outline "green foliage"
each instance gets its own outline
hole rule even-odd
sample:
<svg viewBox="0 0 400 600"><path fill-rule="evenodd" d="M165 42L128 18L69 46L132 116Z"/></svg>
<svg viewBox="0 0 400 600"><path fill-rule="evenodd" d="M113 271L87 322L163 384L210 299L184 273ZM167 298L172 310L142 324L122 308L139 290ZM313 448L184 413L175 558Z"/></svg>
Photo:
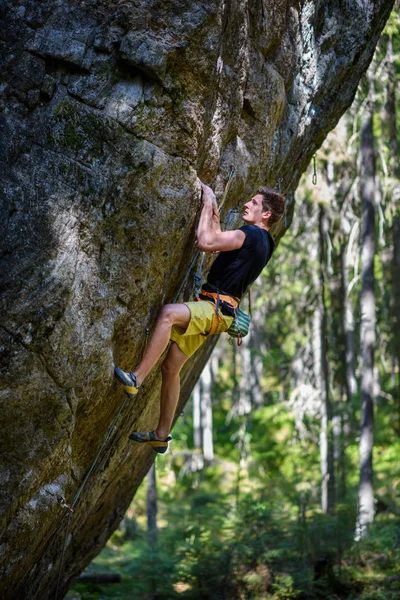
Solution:
<svg viewBox="0 0 400 600"><path fill-rule="evenodd" d="M398 0L396 0L394 9L391 13L387 22L385 28L383 32L383 36L390 36L394 38L398 43L400 35L400 4Z"/></svg>

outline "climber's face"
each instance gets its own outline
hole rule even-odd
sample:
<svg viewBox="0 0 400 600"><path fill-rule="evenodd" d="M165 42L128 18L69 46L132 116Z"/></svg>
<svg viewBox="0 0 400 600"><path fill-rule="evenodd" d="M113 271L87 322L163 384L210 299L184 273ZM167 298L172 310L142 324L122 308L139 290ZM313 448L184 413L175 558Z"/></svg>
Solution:
<svg viewBox="0 0 400 600"><path fill-rule="evenodd" d="M265 225L271 215L271 211L265 211L263 207L263 196L260 194L256 194L245 204L244 211L242 218L247 224Z"/></svg>

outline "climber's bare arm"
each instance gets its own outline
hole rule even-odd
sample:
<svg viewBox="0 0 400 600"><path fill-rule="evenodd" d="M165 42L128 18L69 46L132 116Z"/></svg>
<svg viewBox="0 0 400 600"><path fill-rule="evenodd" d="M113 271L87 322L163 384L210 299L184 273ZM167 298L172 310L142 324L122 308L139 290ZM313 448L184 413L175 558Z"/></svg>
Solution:
<svg viewBox="0 0 400 600"><path fill-rule="evenodd" d="M218 207L215 205L213 205L212 225L213 228L216 233L221 233L220 218Z"/></svg>
<svg viewBox="0 0 400 600"><path fill-rule="evenodd" d="M228 231L219 233L213 230L209 230L204 232L197 232L197 245L200 250L207 252L211 252L228 251L238 249L243 245L245 238L244 232L240 230Z"/></svg>
<svg viewBox="0 0 400 600"><path fill-rule="evenodd" d="M245 239L244 231L238 230L222 232L220 228L220 221L218 208L214 193L209 187L202 183L202 192L203 206L197 232L197 245L199 249L206 252L227 251L237 249L241 247Z"/></svg>

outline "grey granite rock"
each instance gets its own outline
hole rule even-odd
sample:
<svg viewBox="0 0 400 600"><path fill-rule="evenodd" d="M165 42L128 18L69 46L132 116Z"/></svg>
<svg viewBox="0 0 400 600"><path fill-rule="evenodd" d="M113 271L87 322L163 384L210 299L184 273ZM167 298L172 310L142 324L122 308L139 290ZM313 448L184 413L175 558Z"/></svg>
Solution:
<svg viewBox="0 0 400 600"><path fill-rule="evenodd" d="M34 37L31 43L26 46L27 50L34 52L44 57L65 62L78 67L83 67L84 59L87 49L86 40L79 40L76 35L72 32L45 27L44 29L37 32Z"/></svg>
<svg viewBox="0 0 400 600"><path fill-rule="evenodd" d="M274 185L279 177L288 200L289 225L297 182L317 148L351 102L392 5L392 0L355 2L308 0L301 3L289 0L238 1L128 0L120 4L97 0L24 1L3 0L0 10L0 158L1 162L0 255L1 491L0 560L3 598L54 598L60 571L60 595L100 549L119 522L155 456L151 450L128 442L129 430L155 427L161 378L156 367L135 401L129 403L82 491L65 538L67 511L59 501L73 501L125 396L113 381L113 364L134 368L143 352L146 326L152 327L161 304L172 301L195 252L194 228L200 209L198 177L212 185L221 199L230 171L235 170L221 217L235 227L234 211L262 184ZM181 401L183 406L214 344L212 339L184 369ZM278 239L284 232L283 223L274 232ZM64 540L66 553L60 569Z"/></svg>

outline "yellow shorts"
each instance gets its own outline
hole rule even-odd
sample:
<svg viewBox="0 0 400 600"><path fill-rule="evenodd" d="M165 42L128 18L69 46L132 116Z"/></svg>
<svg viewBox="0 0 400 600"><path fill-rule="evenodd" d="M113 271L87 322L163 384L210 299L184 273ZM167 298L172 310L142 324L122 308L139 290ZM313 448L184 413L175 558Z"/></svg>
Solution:
<svg viewBox="0 0 400 600"><path fill-rule="evenodd" d="M211 328L215 310L215 306L212 302L202 301L184 303L189 309L191 314L191 318L187 329L185 330L177 326L173 326L170 339L175 342L181 350L186 356L191 357L198 348L204 343ZM221 314L221 321L219 322L216 334L224 332L228 330L233 320L233 317Z"/></svg>

